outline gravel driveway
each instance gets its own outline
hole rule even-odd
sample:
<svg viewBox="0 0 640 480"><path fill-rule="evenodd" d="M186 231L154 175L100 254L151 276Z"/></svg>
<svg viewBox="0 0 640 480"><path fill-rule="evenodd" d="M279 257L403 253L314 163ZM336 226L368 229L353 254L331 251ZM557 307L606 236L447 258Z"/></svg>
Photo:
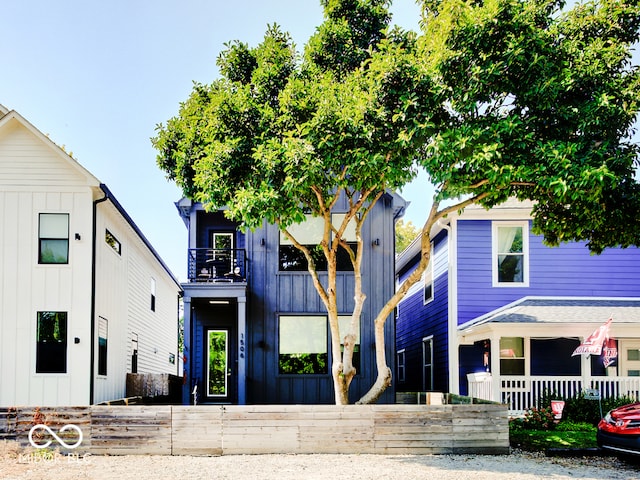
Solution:
<svg viewBox="0 0 640 480"><path fill-rule="evenodd" d="M189 480L255 479L264 480L335 480L403 479L473 480L594 479L640 479L640 465L625 462L613 457L590 457L550 458L543 455L518 452L502 456L470 455L335 455L331 454L313 455L231 455L215 457L166 456L103 456L65 457L57 455L46 458L19 450L7 443L0 445L0 478L4 480L28 479L33 480L41 479L150 480L172 479Z"/></svg>

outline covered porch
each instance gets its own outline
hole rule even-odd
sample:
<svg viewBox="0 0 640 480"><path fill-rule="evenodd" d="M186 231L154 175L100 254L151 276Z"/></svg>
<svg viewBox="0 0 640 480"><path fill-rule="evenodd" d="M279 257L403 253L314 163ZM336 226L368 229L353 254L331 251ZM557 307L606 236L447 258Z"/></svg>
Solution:
<svg viewBox="0 0 640 480"><path fill-rule="evenodd" d="M567 399L586 392L605 398L625 396L640 401L640 299L611 299L537 298L527 297L459 327L458 335L461 352L475 345L477 361L469 367L461 382L467 381L468 396L509 404L510 414L517 415L539 405L542 398L552 395ZM609 318L613 318L608 336L614 340L615 348L604 348L600 355L572 355L577 347Z"/></svg>

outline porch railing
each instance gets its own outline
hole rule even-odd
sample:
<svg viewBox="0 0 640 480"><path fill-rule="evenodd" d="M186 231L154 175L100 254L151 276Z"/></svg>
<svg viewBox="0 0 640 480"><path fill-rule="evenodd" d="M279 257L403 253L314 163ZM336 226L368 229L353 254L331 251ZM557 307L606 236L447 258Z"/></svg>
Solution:
<svg viewBox="0 0 640 480"><path fill-rule="evenodd" d="M188 250L188 276L189 282L211 282L215 283L230 282L246 282L247 274L247 268L246 251L243 249L224 249L197 248Z"/></svg>
<svg viewBox="0 0 640 480"><path fill-rule="evenodd" d="M587 377L566 376L562 377L536 376L502 376L494 379L491 374L472 374L468 375L469 393L473 397L502 402L509 405L510 414L519 414L534 407L538 408L540 400L546 395L552 394L567 399L578 395L588 389L599 390L601 398L606 398L626 396L640 402L640 377L601 377L597 376Z"/></svg>

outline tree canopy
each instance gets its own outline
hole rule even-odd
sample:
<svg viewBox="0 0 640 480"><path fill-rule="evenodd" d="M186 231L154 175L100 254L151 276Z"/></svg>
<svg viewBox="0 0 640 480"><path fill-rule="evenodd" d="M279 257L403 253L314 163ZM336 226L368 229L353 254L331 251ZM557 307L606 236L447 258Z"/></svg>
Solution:
<svg viewBox="0 0 640 480"><path fill-rule="evenodd" d="M543 0L424 0L421 33L412 33L389 27L388 0L322 0L324 20L301 53L295 50L291 38L276 25L269 26L262 42L254 48L237 40L228 44L217 60L221 76L208 85L195 84L191 95L180 107L178 115L159 127L153 143L158 151L158 166L192 198L211 208L228 207L226 214L246 228L258 228L266 219L291 237L288 227L303 220L307 211L326 220L321 246L328 263L328 282L325 286L318 278L311 253L292 237L293 244L306 255L314 284L328 311L332 337L333 376L337 403L345 403L355 370L351 362L354 328L339 331L335 293L335 261L338 248L347 249L354 266L356 298L352 327L356 325L366 297L360 278L361 247L354 252L342 238L349 222L355 222L357 238L370 210L387 189L398 189L413 179L418 168L424 168L437 191L428 217L421 229L423 254L419 267L387 302L374 321L378 379L361 402L375 402L392 378L384 356L383 324L412 284L418 281L428 262L431 228L439 218L475 202L489 208L511 197L534 200L533 231L543 234L548 244L585 239L594 253L613 245L639 245L639 190L635 175L638 147L631 139L638 110L638 70L631 60L631 47L638 39L639 6L636 0L607 0L578 4L565 11L563 2ZM330 211L341 194L347 197L351 209L341 225L332 225Z"/></svg>

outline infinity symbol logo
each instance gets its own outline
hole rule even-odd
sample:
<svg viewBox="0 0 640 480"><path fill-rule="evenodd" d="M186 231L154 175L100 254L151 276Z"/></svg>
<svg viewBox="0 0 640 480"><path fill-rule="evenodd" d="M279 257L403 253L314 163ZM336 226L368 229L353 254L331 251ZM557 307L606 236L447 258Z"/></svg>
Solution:
<svg viewBox="0 0 640 480"><path fill-rule="evenodd" d="M70 429L75 430L78 434L79 438L76 443L69 445L62 439L50 428L46 425L42 424L38 424L31 428L28 436L30 444L35 448L39 449L48 447L53 441L49 439L45 444L38 444L33 439L33 434L35 430L42 429L46 431L57 440L57 442L65 448L70 449L77 448L82 443L83 437L82 430L77 426L73 424L67 424L59 430L59 434Z"/></svg>

